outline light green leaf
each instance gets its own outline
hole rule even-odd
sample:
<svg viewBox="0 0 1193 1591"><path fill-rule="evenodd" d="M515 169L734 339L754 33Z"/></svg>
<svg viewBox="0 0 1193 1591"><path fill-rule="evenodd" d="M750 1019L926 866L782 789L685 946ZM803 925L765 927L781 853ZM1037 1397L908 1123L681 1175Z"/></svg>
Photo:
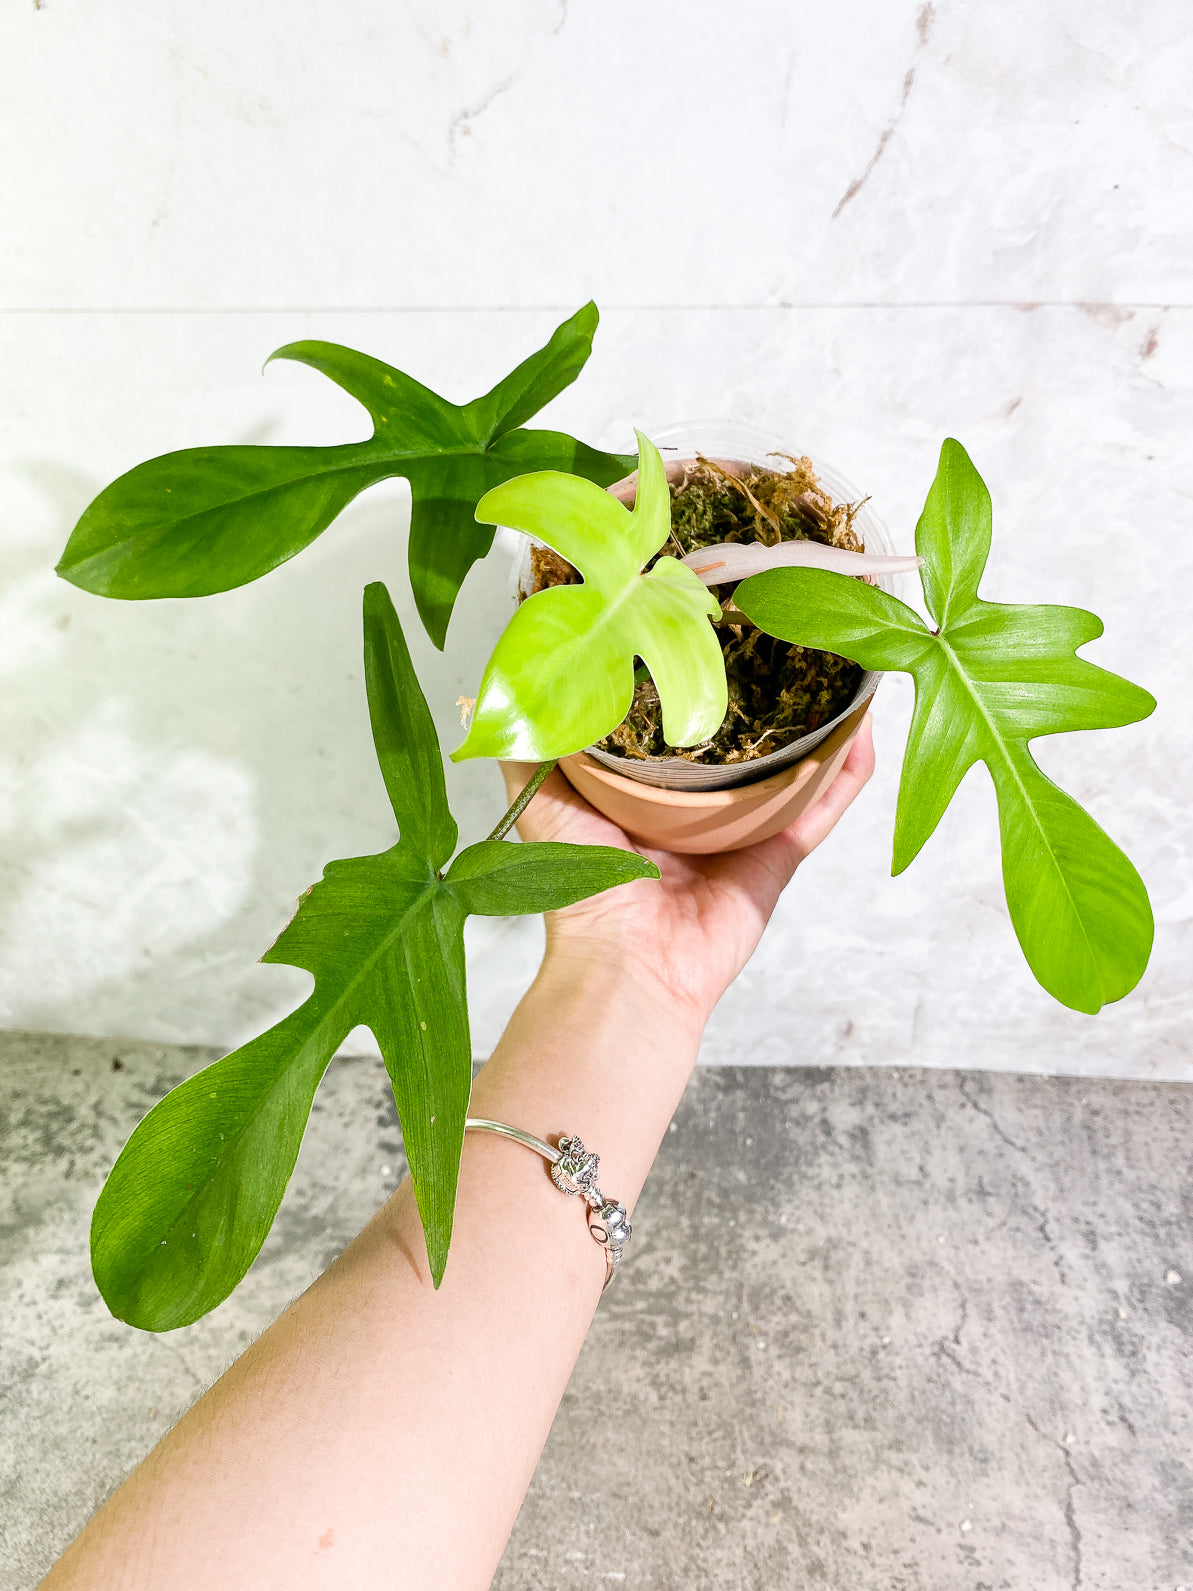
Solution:
<svg viewBox="0 0 1193 1591"><path fill-rule="evenodd" d="M670 525L670 499L661 457L640 432L637 498L632 512L590 482L549 471L521 477L487 493L476 513L538 537L575 566L584 584L549 588L530 597L517 609L485 668L468 737L452 758L499 757L541 761L570 754L603 737L621 721L631 705L635 655L647 666L659 692L665 740L674 747L696 744L714 734L727 710L727 688L721 647L708 620L721 616L718 604L698 578L675 558L660 558L645 575L641 569L666 541Z"/></svg>
<svg viewBox="0 0 1193 1591"><path fill-rule="evenodd" d="M439 872L455 845L456 829L447 806L438 741L386 588L373 584L364 593L365 669L378 760L400 829L400 841L385 853L332 862L263 960L304 968L316 981L310 998L275 1027L184 1083L156 1105L126 1144L100 1196L92 1222L92 1260L98 1286L115 1315L147 1330L167 1330L194 1321L229 1295L260 1250L292 1172L315 1091L336 1048L358 1023L372 1028L391 1078L436 1286L446 1266L471 1073L462 928L468 913L521 913L552 909L634 878L657 876L657 869L634 853L600 847L484 842L461 853L445 879Z"/></svg>
<svg viewBox="0 0 1193 1591"><path fill-rule="evenodd" d="M1012 922L1031 969L1048 992L1073 1009L1091 1013L1129 993L1146 969L1154 925L1145 888L1133 866L1087 813L1043 774L1027 749L1032 738L1050 733L1121 726L1147 716L1156 704L1147 691L1074 655L1077 648L1103 633L1096 616L1075 608L989 603L976 594L990 546L990 502L985 486L961 445L949 439L916 532L926 600L939 629L934 633L903 603L854 579L822 571L784 570L753 577L737 586L734 602L762 629L792 643L834 651L873 670L905 670L915 678L916 704L905 753L896 818L893 871L903 871L931 835L964 774L981 759L994 780L999 806L1005 888Z"/></svg>
<svg viewBox="0 0 1193 1591"><path fill-rule="evenodd" d="M409 558L412 586L420 615L435 644L441 647L459 587L472 564L491 547L493 524L477 524L473 511L480 495L526 469L570 468L605 486L632 469L633 459L601 453L558 433L514 429L573 380L589 355L598 315L591 303L559 327L546 345L485 396L458 406L376 359L335 344L313 341L291 343L270 356L306 363L339 384L368 410L375 427L369 440L337 447L230 446L190 449L155 458L123 475L96 498L78 521L57 568L61 576L98 595L127 599L203 596L249 583L289 559L317 537L361 490L388 477L403 476L411 483L412 513Z"/></svg>

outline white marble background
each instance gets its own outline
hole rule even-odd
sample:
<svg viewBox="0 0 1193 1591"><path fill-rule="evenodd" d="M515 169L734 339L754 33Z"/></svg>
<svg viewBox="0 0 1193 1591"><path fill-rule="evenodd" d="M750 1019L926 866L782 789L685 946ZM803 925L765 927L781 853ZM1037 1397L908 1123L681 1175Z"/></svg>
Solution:
<svg viewBox="0 0 1193 1591"><path fill-rule="evenodd" d="M307 987L304 973L254 964L326 859L385 847L392 827L370 750L359 658L360 587L383 577L406 617L404 483L389 483L358 501L312 550L255 586L199 603L107 604L56 580L51 571L74 519L101 485L147 455L205 441L336 442L366 434L362 411L313 371L261 362L281 342L312 335L364 347L459 400L483 391L590 295L604 311L593 361L547 418L597 444L625 446L632 426L725 414L778 431L856 481L907 548L943 435L964 441L994 493L997 538L984 595L1091 606L1108 632L1086 655L1151 687L1161 707L1144 726L1039 743L1038 757L1129 850L1151 888L1159 922L1153 964L1136 994L1094 1019L1057 1008L1030 979L1005 918L990 783L975 769L922 858L898 881L887 877L898 760L911 689L901 677L884 684L875 707L881 770L861 803L788 894L757 958L718 1012L703 1053L711 1062L908 1063L1193 1079L1188 1000L1191 915L1189 582L1193 572L1193 46L1187 0L839 0L834 4L509 0L502 6L368 0L8 2L0 24L0 1022L11 1027L232 1045L279 1016ZM493 559L469 577L443 666L407 627L445 739L506 612L506 574ZM470 940L475 1044L484 1054L533 969L540 930L528 922L475 922ZM465 840L487 832L500 806L494 770L472 766L449 774Z"/></svg>

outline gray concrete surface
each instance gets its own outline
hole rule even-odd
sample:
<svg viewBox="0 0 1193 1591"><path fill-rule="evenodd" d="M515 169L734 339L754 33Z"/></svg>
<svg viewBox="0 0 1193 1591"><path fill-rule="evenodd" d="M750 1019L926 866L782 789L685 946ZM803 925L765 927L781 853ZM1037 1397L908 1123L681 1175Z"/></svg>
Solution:
<svg viewBox="0 0 1193 1591"><path fill-rule="evenodd" d="M1193 1585L1193 1090L1189 1086L920 1071L707 1070L694 1079L639 1208L633 1254L602 1306L494 1586L500 1591L651 1586L666 1591L832 1587L837 1591L1165 1591ZM113 1485L194 1397L361 1225L403 1168L395 1118L379 1066L363 1060L333 1066L277 1228L243 1290L205 1322L159 1339L112 1322L88 1281L87 1214L106 1167L140 1113L208 1052L9 1034L0 1039L0 1587L25 1591Z"/></svg>

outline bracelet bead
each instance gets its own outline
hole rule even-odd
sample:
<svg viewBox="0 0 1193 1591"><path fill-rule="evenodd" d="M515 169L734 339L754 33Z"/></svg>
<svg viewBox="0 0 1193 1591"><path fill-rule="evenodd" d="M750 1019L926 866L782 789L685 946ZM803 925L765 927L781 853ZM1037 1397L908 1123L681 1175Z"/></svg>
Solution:
<svg viewBox="0 0 1193 1591"><path fill-rule="evenodd" d="M587 1150L578 1135L559 1135L555 1146L507 1124L479 1118L467 1118L465 1130L487 1131L519 1143L542 1156L547 1161L553 1184L565 1195L582 1197L587 1207L589 1233L603 1250L606 1262L605 1288L609 1284L633 1231L624 1204L605 1196L597 1184L599 1156Z"/></svg>

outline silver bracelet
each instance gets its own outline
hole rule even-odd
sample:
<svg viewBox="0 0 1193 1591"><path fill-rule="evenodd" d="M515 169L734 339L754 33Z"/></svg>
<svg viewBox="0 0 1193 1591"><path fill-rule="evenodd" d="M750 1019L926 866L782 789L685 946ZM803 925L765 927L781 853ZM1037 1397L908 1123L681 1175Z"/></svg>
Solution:
<svg viewBox="0 0 1193 1591"><path fill-rule="evenodd" d="M468 1118L465 1123L466 1130L487 1131L520 1144L543 1157L549 1165L551 1179L559 1190L568 1195L579 1195L586 1203L588 1227L593 1238L603 1250L606 1263L606 1275L603 1288L609 1285L632 1231L624 1205L614 1199L606 1199L596 1182L600 1156L586 1151L582 1141L576 1136L559 1136L557 1147L507 1124L486 1119Z"/></svg>

